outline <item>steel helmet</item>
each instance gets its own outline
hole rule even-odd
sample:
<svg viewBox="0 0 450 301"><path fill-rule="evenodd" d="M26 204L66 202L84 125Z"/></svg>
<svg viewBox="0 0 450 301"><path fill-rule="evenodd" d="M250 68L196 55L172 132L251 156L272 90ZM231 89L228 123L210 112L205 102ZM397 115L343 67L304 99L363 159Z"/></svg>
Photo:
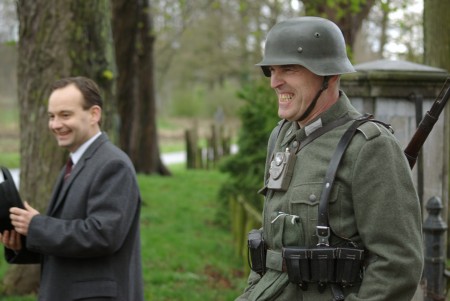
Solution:
<svg viewBox="0 0 450 301"><path fill-rule="evenodd" d="M347 56L345 43L343 35L338 26L334 23L326 19L318 17L298 17L277 23L272 27L267 36L263 60L256 65L261 67L265 75L270 77L270 72L267 67L274 65L301 65L317 75L324 76L356 72Z"/></svg>

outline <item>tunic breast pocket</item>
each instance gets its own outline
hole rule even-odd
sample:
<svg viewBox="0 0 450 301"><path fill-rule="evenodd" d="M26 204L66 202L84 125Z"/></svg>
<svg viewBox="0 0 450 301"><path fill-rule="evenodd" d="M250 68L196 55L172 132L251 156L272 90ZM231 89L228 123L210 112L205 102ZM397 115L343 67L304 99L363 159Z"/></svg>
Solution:
<svg viewBox="0 0 450 301"><path fill-rule="evenodd" d="M299 216L305 235L305 241L304 246L309 246L317 244L316 228L317 224L319 203L323 186L322 182L314 182L310 183L301 184L294 186L290 192L289 201L289 209L291 213ZM329 211L335 212L338 206L337 201L339 190L339 183L335 183L329 198Z"/></svg>

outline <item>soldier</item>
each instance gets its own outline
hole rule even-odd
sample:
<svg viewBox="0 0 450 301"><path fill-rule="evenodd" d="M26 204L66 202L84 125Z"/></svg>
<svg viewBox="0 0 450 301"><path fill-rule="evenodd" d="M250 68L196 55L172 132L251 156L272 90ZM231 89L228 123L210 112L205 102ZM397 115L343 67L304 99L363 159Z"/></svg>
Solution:
<svg viewBox="0 0 450 301"><path fill-rule="evenodd" d="M344 38L338 27L331 21L316 17L299 17L278 23L268 33L263 60L258 64L270 82L278 98L278 116L283 119L273 131L269 141L266 166L265 185L261 191L265 196L262 230L250 232L249 241L252 269L245 292L235 300L292 300L313 301L346 300L409 301L413 297L422 273L423 256L420 206L407 161L399 144L388 127L380 122L363 118L340 88L340 74L355 72L347 56Z"/></svg>

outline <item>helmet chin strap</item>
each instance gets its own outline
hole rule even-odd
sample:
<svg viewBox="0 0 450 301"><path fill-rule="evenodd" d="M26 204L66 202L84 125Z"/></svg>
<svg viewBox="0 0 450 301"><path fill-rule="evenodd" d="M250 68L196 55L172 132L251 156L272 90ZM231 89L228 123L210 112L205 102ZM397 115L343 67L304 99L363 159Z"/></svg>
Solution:
<svg viewBox="0 0 450 301"><path fill-rule="evenodd" d="M330 77L328 76L324 76L324 80L323 81L322 86L315 96L314 98L306 110L302 115L297 121L298 122L302 121L306 118L307 118L310 113L311 113L315 106L319 97L320 97L321 93L328 88L328 82Z"/></svg>

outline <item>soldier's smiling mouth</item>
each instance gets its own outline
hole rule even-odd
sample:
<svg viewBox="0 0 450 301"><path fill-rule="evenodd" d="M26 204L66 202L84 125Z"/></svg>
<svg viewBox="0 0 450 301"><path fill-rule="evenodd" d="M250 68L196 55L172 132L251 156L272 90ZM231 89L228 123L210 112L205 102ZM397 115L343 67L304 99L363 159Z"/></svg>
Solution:
<svg viewBox="0 0 450 301"><path fill-rule="evenodd" d="M288 102L292 100L293 98L293 94L289 93L281 93L283 94L279 94L279 101L282 102Z"/></svg>

